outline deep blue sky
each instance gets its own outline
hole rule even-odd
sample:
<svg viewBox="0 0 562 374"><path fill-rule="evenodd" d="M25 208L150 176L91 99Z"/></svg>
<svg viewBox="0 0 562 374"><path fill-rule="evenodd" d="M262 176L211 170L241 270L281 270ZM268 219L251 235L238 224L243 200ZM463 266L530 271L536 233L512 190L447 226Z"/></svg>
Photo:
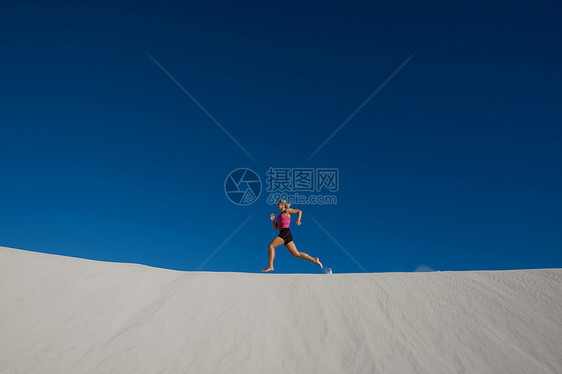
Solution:
<svg viewBox="0 0 562 374"><path fill-rule="evenodd" d="M310 212L369 272L414 271L420 264L436 270L480 270L562 267L562 53L561 2L383 2L378 5L351 2L257 2L253 3L127 2L58 3L5 1L0 6L0 246L109 261L130 262L183 270L196 270L251 214L255 214L201 270L257 272L267 265L267 245L275 235L268 216L277 210L265 203L265 192L255 204L240 208L225 197L224 179L235 168L248 167L264 177L268 167L329 167L341 170L337 206L294 206L304 211L302 226L291 226L298 249L319 257L336 272L362 271L308 216ZM415 51L415 56L331 141L306 163L308 156ZM313 264L293 258L280 246L275 263L276 272L320 272ZM147 56L149 52L255 158L254 162Z"/></svg>

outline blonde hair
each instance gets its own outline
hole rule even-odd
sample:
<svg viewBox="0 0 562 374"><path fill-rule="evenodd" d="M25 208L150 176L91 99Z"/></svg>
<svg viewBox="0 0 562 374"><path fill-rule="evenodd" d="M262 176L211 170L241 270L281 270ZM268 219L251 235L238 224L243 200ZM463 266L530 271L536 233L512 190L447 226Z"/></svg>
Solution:
<svg viewBox="0 0 562 374"><path fill-rule="evenodd" d="M279 199L278 204L282 204L284 208L284 209L283 213L284 212L288 209L289 209L290 205L290 202L285 200L280 200ZM290 214L289 215L291 214L287 212L286 214Z"/></svg>

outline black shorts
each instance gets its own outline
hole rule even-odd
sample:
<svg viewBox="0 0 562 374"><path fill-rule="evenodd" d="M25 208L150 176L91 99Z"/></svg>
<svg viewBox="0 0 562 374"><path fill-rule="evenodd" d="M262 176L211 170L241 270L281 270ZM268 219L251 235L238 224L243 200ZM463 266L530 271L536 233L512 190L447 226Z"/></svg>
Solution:
<svg viewBox="0 0 562 374"><path fill-rule="evenodd" d="M285 241L284 242L285 245L291 242L293 239L292 235L289 229L290 228L284 228L282 230L281 228L279 235L277 236L281 238Z"/></svg>

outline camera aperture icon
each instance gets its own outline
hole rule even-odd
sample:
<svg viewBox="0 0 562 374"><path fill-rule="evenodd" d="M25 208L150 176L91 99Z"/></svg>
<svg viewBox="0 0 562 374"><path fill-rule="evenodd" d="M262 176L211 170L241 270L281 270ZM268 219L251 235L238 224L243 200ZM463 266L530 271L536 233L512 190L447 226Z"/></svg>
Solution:
<svg viewBox="0 0 562 374"><path fill-rule="evenodd" d="M235 204L243 206L250 205L258 199L261 193L261 187L262 189L261 181L257 173L250 169L244 168L240 168L232 171L226 178L224 187L226 196Z"/></svg>

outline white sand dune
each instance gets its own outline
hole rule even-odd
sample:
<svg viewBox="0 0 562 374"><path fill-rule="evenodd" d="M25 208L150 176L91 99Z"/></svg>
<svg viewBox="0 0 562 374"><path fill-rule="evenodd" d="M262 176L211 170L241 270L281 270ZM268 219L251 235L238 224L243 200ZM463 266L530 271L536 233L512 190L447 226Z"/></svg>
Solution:
<svg viewBox="0 0 562 374"><path fill-rule="evenodd" d="M562 373L562 269L543 270L309 275L179 272L131 264L108 263L43 254L0 247L0 373L530 373Z"/></svg>

